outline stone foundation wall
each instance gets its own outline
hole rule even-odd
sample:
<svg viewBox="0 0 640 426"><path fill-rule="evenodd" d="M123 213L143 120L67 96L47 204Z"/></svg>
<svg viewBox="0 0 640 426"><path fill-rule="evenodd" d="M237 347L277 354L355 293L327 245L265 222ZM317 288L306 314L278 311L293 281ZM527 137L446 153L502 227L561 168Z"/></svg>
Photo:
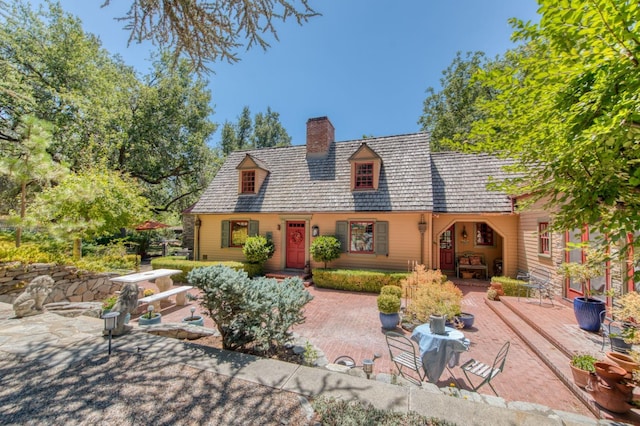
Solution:
<svg viewBox="0 0 640 426"><path fill-rule="evenodd" d="M0 264L0 302L12 304L15 299L22 293L22 289L35 277L41 275L48 275L52 277L55 283L52 292L44 303L61 302L82 302L101 301L116 291L120 291L121 283L111 283L110 278L121 275L113 273L95 273L79 270L72 266L64 266L52 264L33 264L25 265L18 263L11 263L7 264Z"/></svg>

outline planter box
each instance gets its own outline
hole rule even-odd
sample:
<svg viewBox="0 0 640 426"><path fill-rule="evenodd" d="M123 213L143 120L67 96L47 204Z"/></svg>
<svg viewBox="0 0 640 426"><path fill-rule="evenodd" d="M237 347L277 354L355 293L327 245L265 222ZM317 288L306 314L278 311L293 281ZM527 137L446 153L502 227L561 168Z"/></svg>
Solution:
<svg viewBox="0 0 640 426"><path fill-rule="evenodd" d="M461 275L463 279L470 279L474 278L474 274L473 272L461 271Z"/></svg>

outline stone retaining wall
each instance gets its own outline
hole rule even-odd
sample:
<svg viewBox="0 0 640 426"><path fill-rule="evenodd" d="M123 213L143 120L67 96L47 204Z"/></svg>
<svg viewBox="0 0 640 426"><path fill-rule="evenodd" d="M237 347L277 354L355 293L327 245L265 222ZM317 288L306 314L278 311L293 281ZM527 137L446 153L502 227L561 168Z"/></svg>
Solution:
<svg viewBox="0 0 640 426"><path fill-rule="evenodd" d="M0 302L12 304L28 283L38 275L48 275L52 277L55 283L52 292L44 303L61 302L65 301L72 302L82 302L101 301L116 291L120 291L121 283L111 283L110 278L121 275L113 273L93 273L77 269L76 267L51 264L36 264L6 263L0 265Z"/></svg>

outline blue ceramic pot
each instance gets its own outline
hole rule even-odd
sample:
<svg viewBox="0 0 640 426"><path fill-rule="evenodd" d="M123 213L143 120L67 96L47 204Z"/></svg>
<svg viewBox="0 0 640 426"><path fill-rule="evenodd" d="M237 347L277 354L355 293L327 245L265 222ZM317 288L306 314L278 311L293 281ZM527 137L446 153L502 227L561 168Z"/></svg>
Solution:
<svg viewBox="0 0 640 426"><path fill-rule="evenodd" d="M399 317L399 313L386 314L381 312L380 311L379 315L382 326L383 329L387 330L391 330L395 329L398 324L400 319Z"/></svg>
<svg viewBox="0 0 640 426"><path fill-rule="evenodd" d="M577 297L573 299L574 314L580 328L587 331L595 332L600 330L601 321L600 313L607 307L603 301L596 299L581 297Z"/></svg>
<svg viewBox="0 0 640 426"><path fill-rule="evenodd" d="M160 324L161 322L161 314L159 313L154 313L154 315L151 319L145 318L142 316L138 318L138 324L141 326L145 325L149 325Z"/></svg>
<svg viewBox="0 0 640 426"><path fill-rule="evenodd" d="M186 317L181 321L189 325L201 326L204 326L204 320L202 316L193 316L188 317Z"/></svg>

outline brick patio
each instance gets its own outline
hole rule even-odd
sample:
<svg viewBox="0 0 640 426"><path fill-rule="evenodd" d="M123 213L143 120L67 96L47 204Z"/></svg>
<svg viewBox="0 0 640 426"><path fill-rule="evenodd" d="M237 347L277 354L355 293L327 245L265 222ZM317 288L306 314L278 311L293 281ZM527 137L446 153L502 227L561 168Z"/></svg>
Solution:
<svg viewBox="0 0 640 426"><path fill-rule="evenodd" d="M506 340L511 340L511 345L504 372L492 382L500 397L510 401L524 401L579 414L640 424L640 418L635 409L629 416L621 417L598 409L588 394L573 385L568 363L570 354L577 352L588 352L599 358L604 358L605 354L601 349L601 336L583 331L577 326L571 305L565 301L556 299L553 306L546 300L541 306L536 299L503 297L501 302L487 301L486 295L487 282L478 280L453 280L464 291L463 311L473 313L475 317L474 327L463 331L471 341L470 351L461 355L461 363L472 357L488 362L492 361L499 349ZM376 295L316 288L312 286L307 288L315 298L305 307L306 322L294 328L295 332L302 336L325 353L330 362L340 355L349 355L359 363L376 352L382 355L375 363L375 373L394 373L378 316ZM171 307L162 311L164 317L163 322L178 322L189 314L189 304L184 307ZM446 386L453 382L446 369L437 385ZM465 387L464 376L459 368L454 368L453 372L461 385ZM493 395L491 389L486 385L479 392ZM213 327L211 319L205 316L205 326ZM398 328L397 332L409 333Z"/></svg>

